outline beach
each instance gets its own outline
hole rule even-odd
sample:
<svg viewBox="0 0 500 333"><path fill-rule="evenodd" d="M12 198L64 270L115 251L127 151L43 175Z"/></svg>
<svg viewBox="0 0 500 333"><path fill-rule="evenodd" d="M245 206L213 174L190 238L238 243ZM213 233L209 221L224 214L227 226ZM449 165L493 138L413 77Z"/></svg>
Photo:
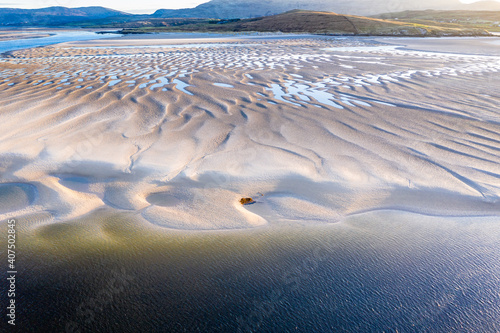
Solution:
<svg viewBox="0 0 500 333"><path fill-rule="evenodd" d="M0 222L16 218L22 276L24 332L37 331L36 322L53 331L79 332L136 331L140 326L149 332L251 332L255 331L346 332L498 331L500 273L498 243L500 215L500 55L498 38L384 38L299 35L167 36L157 35L66 42L48 46L8 51L0 59ZM45 314L30 302L48 302L49 293L67 294L67 299L54 301L52 315ZM240 198L253 198L253 204L241 205ZM7 224L2 222L0 230L6 236Z"/></svg>

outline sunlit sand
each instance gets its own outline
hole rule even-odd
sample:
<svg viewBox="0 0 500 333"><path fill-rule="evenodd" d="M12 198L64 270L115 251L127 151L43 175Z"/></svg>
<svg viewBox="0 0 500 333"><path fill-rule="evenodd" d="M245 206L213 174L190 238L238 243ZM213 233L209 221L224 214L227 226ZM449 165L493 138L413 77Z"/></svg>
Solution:
<svg viewBox="0 0 500 333"><path fill-rule="evenodd" d="M153 331L254 332L267 327L280 327L281 331L326 332L335 329L360 332L376 331L497 331L500 315L498 304L500 185L500 56L497 52L499 38L441 39L351 38L318 36L179 36L161 34L67 43L10 52L0 59L0 220L17 219L20 289L19 319L50 331Z"/></svg>
<svg viewBox="0 0 500 333"><path fill-rule="evenodd" d="M251 228L295 221L332 223L365 211L390 209L439 216L499 215L500 171L497 79L500 57L493 56L412 50L364 38L297 37L285 39L219 38L214 45L195 38L195 45L166 45L168 40L153 39L155 45L145 48L139 45L149 39L75 42L13 52L2 61L1 82L2 120L0 124L3 184L1 192L5 200L22 197L21 204L2 206L1 217L43 214L45 223L58 223L78 218L104 208L119 212L135 212L138 219L168 229L218 229ZM238 201L247 195L257 202L243 207Z"/></svg>

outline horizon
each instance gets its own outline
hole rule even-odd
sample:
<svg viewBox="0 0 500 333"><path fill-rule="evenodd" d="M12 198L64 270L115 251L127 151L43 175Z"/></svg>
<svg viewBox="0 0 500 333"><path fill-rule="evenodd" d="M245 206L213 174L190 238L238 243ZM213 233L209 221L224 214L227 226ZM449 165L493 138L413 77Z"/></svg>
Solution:
<svg viewBox="0 0 500 333"><path fill-rule="evenodd" d="M69 8L90 7L98 6L134 14L151 14L160 9L174 9L193 8L204 3L210 2L210 0L190 0L181 2L172 0L141 0L142 8L138 8L135 6L136 2L124 2L116 0L60 0L51 1L45 0L29 0L25 1L21 0L13 0L5 3L0 2L0 8L31 9L38 9L50 7L65 7ZM483 1L490 2L488 1L500 2L500 0L458 0L462 3L467 4Z"/></svg>

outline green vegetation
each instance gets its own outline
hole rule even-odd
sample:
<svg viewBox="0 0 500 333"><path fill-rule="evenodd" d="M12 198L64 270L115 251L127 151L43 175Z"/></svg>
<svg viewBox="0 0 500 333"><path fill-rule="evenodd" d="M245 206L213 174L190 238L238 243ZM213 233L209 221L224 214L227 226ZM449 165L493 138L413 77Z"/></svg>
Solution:
<svg viewBox="0 0 500 333"><path fill-rule="evenodd" d="M410 22L398 20L389 20L347 15L340 15L328 12L294 10L281 14L250 19L234 19L230 20L208 19L151 19L121 24L123 33L177 32L248 32L252 31L265 32L306 33L341 35L366 35L389 36L467 36L490 35L483 29L472 27L466 27L456 24L448 25L418 22Z"/></svg>
<svg viewBox="0 0 500 333"><path fill-rule="evenodd" d="M450 11L428 10L423 11L407 11L377 15L373 18L395 20L420 24L435 25L443 27L450 27L461 28L466 27L471 28L484 29L493 32L500 32L500 11L474 11L458 10Z"/></svg>

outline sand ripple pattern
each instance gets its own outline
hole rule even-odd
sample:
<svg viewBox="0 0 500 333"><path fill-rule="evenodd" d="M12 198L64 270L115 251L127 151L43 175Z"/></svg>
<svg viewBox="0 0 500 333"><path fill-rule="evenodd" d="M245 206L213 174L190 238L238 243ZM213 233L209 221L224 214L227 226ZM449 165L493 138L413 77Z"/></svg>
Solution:
<svg viewBox="0 0 500 333"><path fill-rule="evenodd" d="M439 216L500 215L500 102L499 85L500 57L416 51L381 45L366 39L325 37L235 42L212 44L135 47L79 47L73 46L47 47L13 52L0 60L0 144L1 198L0 215L44 213L51 222L67 221L102 208L136 213L138 219L163 227L181 229L221 229L258 227L267 223L314 222L339 222L347 216L373 210L399 210ZM254 205L242 206L237 201L243 196L251 196L257 200Z"/></svg>

